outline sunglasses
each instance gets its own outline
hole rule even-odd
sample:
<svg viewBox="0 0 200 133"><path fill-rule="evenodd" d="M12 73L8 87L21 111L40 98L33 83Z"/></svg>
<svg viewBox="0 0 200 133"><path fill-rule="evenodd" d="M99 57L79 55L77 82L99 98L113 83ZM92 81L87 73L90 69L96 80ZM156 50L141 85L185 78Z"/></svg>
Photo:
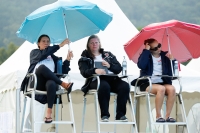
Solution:
<svg viewBox="0 0 200 133"><path fill-rule="evenodd" d="M158 46L151 49L149 50L156 51L157 51L159 47L160 48L161 48L161 44L159 42Z"/></svg>

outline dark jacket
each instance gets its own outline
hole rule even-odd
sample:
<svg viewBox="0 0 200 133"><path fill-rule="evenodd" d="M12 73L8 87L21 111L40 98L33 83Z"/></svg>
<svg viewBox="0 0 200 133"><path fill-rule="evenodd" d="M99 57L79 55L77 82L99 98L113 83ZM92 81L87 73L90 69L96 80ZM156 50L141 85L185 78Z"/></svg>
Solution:
<svg viewBox="0 0 200 133"><path fill-rule="evenodd" d="M84 78L88 78L92 76L94 74L96 74L95 71L97 68L94 68L94 61L93 57L90 56L87 50L84 50L81 55L82 56L79 60L78 62L79 68L81 74ZM121 65L117 60L116 58L111 52L105 51L102 49L100 51L101 55L102 53L102 58L103 58L110 64L110 68L107 69L115 74L119 74L120 73L122 69ZM86 81L88 82L86 83L85 84L81 89L84 93L88 93L87 92L89 89L89 84L91 83L92 79L92 78ZM107 56L108 58L104 58L106 57Z"/></svg>
<svg viewBox="0 0 200 133"><path fill-rule="evenodd" d="M138 60L137 66L141 69L140 74L139 78L140 77L147 76L152 76L153 72L153 60L151 54L152 53L148 50L144 49L140 56ZM168 52L161 51L160 56L161 54L162 66L162 75L167 75L172 76L172 73L170 60L169 58L165 56ZM167 77L162 77L163 82L167 84L172 84L172 79ZM134 86L136 82L137 79L136 79L132 81L131 84L132 85ZM139 85L144 82L147 82L147 80L146 80L139 82L138 86ZM174 61L171 62L174 64Z"/></svg>
<svg viewBox="0 0 200 133"><path fill-rule="evenodd" d="M54 62L55 66L55 72L54 70L55 74L57 70L57 62L59 58L53 54L60 48L59 45L53 45L55 46L50 46L48 47L44 50L37 49L33 49L30 54L30 65L28 69L28 72L26 73L32 73L37 63L45 59L46 59L50 54ZM69 70L70 72L69 64L70 66L70 62L67 60L66 60L63 62L62 69L63 74L68 74ZM21 91L24 91L26 84L27 86L28 79L26 76L22 82L21 87Z"/></svg>

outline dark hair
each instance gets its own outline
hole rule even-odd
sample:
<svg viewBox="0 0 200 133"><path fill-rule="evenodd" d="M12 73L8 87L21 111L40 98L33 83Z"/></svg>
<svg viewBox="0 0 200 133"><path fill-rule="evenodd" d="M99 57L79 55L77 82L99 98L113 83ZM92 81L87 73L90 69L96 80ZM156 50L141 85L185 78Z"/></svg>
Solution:
<svg viewBox="0 0 200 133"><path fill-rule="evenodd" d="M154 42L154 41L158 41L157 40L153 38L148 38L150 39L146 39L144 42L144 45L146 45L146 43L150 44Z"/></svg>
<svg viewBox="0 0 200 133"><path fill-rule="evenodd" d="M91 39L96 38L98 39L100 45L99 46L99 52L101 48L101 45L99 37L96 35L91 35L88 39L86 48L90 56L94 58L96 56L94 55L93 55L89 47L89 43Z"/></svg>
<svg viewBox="0 0 200 133"><path fill-rule="evenodd" d="M49 40L50 42L50 37L47 35L46 34L42 34L38 39L37 43L39 43L43 37L47 37ZM38 44L38 48L41 48L39 46Z"/></svg>

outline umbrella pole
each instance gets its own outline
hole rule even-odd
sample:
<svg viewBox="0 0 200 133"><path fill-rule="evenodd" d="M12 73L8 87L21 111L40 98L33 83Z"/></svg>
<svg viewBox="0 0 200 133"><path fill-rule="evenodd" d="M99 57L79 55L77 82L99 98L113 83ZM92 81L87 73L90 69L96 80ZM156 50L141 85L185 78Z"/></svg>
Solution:
<svg viewBox="0 0 200 133"><path fill-rule="evenodd" d="M65 19L66 19L66 16L63 10L63 16L64 26L65 28L66 38L69 38L68 34L67 27ZM70 50L70 42L68 45L68 49Z"/></svg>
<svg viewBox="0 0 200 133"><path fill-rule="evenodd" d="M168 28L166 28L166 32L168 43L168 48L170 55L171 53L170 43L169 39ZM174 77L174 72L172 62L171 58L170 61L172 74Z"/></svg>

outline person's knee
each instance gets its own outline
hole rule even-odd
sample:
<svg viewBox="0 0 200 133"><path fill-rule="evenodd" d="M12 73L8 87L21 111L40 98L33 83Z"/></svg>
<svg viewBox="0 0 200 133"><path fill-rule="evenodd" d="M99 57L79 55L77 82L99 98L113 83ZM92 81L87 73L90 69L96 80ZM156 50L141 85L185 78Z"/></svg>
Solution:
<svg viewBox="0 0 200 133"><path fill-rule="evenodd" d="M123 85L121 89L123 92L128 93L130 92L130 87L128 83L127 82L123 82Z"/></svg>
<svg viewBox="0 0 200 133"><path fill-rule="evenodd" d="M38 70L42 70L46 69L46 66L42 64L43 65L41 65L36 69Z"/></svg>
<svg viewBox="0 0 200 133"><path fill-rule="evenodd" d="M108 82L104 81L101 81L100 84L98 92L101 92L99 93L103 92L106 93L104 92L109 92L110 94L110 84L109 86Z"/></svg>
<svg viewBox="0 0 200 133"><path fill-rule="evenodd" d="M157 89L157 93L163 95L165 94L166 88L163 86L161 86Z"/></svg>
<svg viewBox="0 0 200 133"><path fill-rule="evenodd" d="M173 86L171 86L167 88L167 91L168 95L175 95L176 93L175 87Z"/></svg>
<svg viewBox="0 0 200 133"><path fill-rule="evenodd" d="M42 65L39 66L36 70L36 74L40 74L40 73L44 72L47 67L46 66L42 64Z"/></svg>

